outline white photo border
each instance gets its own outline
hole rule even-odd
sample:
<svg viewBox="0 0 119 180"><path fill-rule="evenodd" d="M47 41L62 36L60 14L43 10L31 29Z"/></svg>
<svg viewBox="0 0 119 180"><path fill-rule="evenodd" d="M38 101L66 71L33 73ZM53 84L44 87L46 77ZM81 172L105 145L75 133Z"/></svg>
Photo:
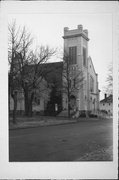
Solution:
<svg viewBox="0 0 119 180"><path fill-rule="evenodd" d="M0 78L1 82L0 99L0 115L1 119L0 124L0 168L1 166L0 175L0 179L62 179L117 179L118 171L118 97L118 74L119 44L119 23L118 2L114 1L91 2L89 1L85 2L71 1L73 2L61 1L23 1L16 1L2 1L0 5L0 69ZM39 162L35 162L27 163L29 162L21 163L9 162L9 142L8 119L8 64L7 59L8 55L7 48L7 17L10 13L14 14L19 13L31 14L43 13L41 14L50 13L62 13L70 13L80 14L87 13L91 14L96 13L111 13L113 21L113 50L113 77L114 81L113 86L113 105L113 141L114 148L113 158L114 158L112 162ZM50 4L46 9L46 3ZM85 10L85 7L88 7L88 10ZM80 6L80 9L76 8ZM72 5L73 9L71 7Z"/></svg>

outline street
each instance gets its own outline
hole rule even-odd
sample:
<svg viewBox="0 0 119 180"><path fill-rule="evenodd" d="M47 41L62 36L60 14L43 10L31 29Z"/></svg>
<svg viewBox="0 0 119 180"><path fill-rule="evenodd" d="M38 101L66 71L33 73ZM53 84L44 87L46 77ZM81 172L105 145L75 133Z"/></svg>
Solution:
<svg viewBox="0 0 119 180"><path fill-rule="evenodd" d="M77 161L82 157L89 153L91 153L105 149L109 148L113 144L112 139L113 138L112 131L112 120L96 120L92 121L88 120L90 121L79 122L72 124L59 125L30 128L24 129L10 130L9 135L9 161L14 162L22 162L55 161ZM109 159L102 159L100 156L97 160L99 161L104 160L111 160Z"/></svg>

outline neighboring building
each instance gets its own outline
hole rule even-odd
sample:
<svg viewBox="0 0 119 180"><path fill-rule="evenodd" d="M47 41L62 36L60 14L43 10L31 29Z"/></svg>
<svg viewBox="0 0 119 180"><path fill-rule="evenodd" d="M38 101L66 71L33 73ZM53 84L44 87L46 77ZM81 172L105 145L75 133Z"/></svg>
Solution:
<svg viewBox="0 0 119 180"><path fill-rule="evenodd" d="M106 115L112 116L113 114L113 96L111 95L108 96L108 98L106 93L104 99L100 101L100 112Z"/></svg>
<svg viewBox="0 0 119 180"><path fill-rule="evenodd" d="M89 42L88 34L88 30L83 30L83 26L82 25L78 25L77 29L69 30L68 26L64 28L64 37L63 35L64 41L64 52L70 55L70 61L69 63L72 68L72 71L74 68L76 72L77 71L79 70L83 72L84 80L83 86L78 92L73 94L74 97L75 95L76 101L77 110L83 113L89 112L95 114L97 114L99 110L99 96L98 81L98 77L97 73L96 73L92 62L91 57L88 57L88 40ZM66 109L68 108L68 104L67 97L64 93L63 98L63 108Z"/></svg>

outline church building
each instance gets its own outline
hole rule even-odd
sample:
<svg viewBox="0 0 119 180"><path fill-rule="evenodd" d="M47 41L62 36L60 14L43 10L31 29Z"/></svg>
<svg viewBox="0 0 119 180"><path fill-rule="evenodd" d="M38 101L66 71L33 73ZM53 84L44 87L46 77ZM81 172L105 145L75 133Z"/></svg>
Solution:
<svg viewBox="0 0 119 180"><path fill-rule="evenodd" d="M87 115L89 114L98 115L99 109L99 97L98 80L98 76L96 72L95 71L91 57L88 56L88 43L89 39L88 34L88 30L84 29L82 25L78 25L76 29L71 30L67 27L64 28L64 37L63 35L64 43L64 55L66 51L69 56L69 64L71 71L70 78L74 80L72 76L78 72L83 72L81 76L76 78L82 78L82 83L81 81L80 86L81 87L76 90L72 91L70 99L70 109L73 106L78 113L77 116L78 117L82 114ZM63 78L64 61L59 61L61 62L48 63L39 65L39 69L41 68L45 75L44 76L44 81L46 82L47 86L52 85L52 89L50 93L48 95L49 99L43 96L39 98L39 96L34 98L33 107L33 111L36 111L41 112L39 111L47 112L48 110L49 114L48 115L54 114L56 110L56 104L57 106L57 113L61 113L68 110L68 105L69 103L67 94L66 94L62 91L64 79ZM17 110L20 111L24 111L24 100L23 91L21 94L19 93L18 103ZM13 101L10 100L10 110L13 110ZM77 82L73 81L74 88L75 90L76 83ZM73 97L75 101L72 101L71 97Z"/></svg>

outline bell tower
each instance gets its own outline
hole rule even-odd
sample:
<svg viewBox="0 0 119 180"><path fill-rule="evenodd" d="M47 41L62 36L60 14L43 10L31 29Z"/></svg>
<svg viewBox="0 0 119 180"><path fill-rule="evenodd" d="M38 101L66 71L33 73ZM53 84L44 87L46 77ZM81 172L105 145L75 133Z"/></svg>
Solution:
<svg viewBox="0 0 119 180"><path fill-rule="evenodd" d="M67 27L64 28L64 37L63 35L64 41L64 50L68 53L72 55L73 59L71 63L69 64L76 65L76 64L81 68L86 68L87 66L88 48L88 40L89 42L88 34L88 30L86 29L83 30L83 26L78 24L77 29L69 30L69 28Z"/></svg>
<svg viewBox="0 0 119 180"><path fill-rule="evenodd" d="M78 109L82 111L87 111L88 109L87 105L88 89L88 84L87 86L88 78L87 76L88 72L88 42L89 40L88 35L88 31L87 29L83 29L83 26L78 24L77 29L75 29L71 30L67 27L64 28L64 37L63 35L64 43L64 52L68 53L71 58L68 60L70 61L69 64L73 67L83 72L84 80L83 84L83 88L77 93L76 97Z"/></svg>

